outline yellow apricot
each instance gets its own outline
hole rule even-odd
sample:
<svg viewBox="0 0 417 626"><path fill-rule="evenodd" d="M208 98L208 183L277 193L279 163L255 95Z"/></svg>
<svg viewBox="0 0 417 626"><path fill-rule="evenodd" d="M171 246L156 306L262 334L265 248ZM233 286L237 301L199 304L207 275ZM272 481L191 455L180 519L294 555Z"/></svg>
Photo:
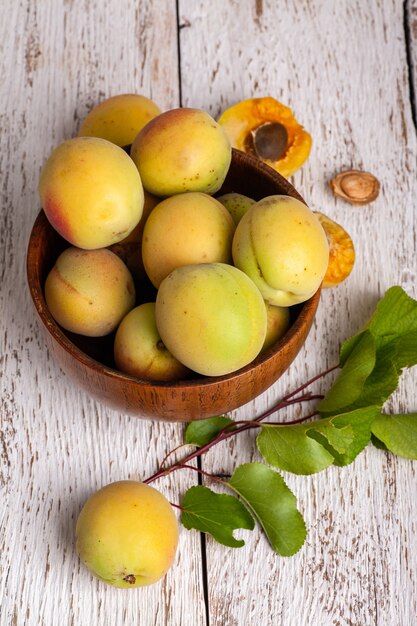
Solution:
<svg viewBox="0 0 417 626"><path fill-rule="evenodd" d="M266 333L266 310L264 301L258 289L248 276L232 265L220 263L181 266L169 274L160 285L157 296L155 312L157 327L163 342L174 356L192 370L205 376L220 376L239 369L252 361L260 353Z"/></svg>
<svg viewBox="0 0 417 626"><path fill-rule="evenodd" d="M131 272L134 279L138 281L143 281L146 277L146 273L143 265L142 254L142 243L144 226L149 215L153 209L161 200L155 196L144 190L144 204L142 216L138 224L128 236L119 242L110 246L109 249L119 256L127 266Z"/></svg>
<svg viewBox="0 0 417 626"><path fill-rule="evenodd" d="M190 191L196 191L211 194L219 190L226 176L231 160L231 149L230 142L223 128L207 113L198 109L186 108L177 108L165 112L150 121L137 135L132 145L130 154L138 169L145 189L151 193L163 197Z"/></svg>
<svg viewBox="0 0 417 626"><path fill-rule="evenodd" d="M188 369L171 354L163 343L157 329L155 319L155 303L147 302L134 308L123 318L117 330L114 343L114 353L116 365L119 370L141 379L165 381L178 380L185 377L188 373Z"/></svg>
<svg viewBox="0 0 417 626"><path fill-rule="evenodd" d="M45 281L45 300L52 316L65 329L79 334L93 337L104 336L113 331L135 303L135 290L131 274L119 257L107 249L91 250L82 250L71 246L60 255Z"/></svg>
<svg viewBox="0 0 417 626"><path fill-rule="evenodd" d="M275 343L282 337L289 327L290 321L289 307L276 306L266 303L267 319L267 329L262 351L263 352L273 345Z"/></svg>
<svg viewBox="0 0 417 626"><path fill-rule="evenodd" d="M141 218L144 201L143 187L136 167L130 158L123 149L106 140L93 137L79 137L64 142L55 149L46 162L42 170L39 183L39 190L42 206L48 219L54 228L72 245L86 249L94 249L109 246L123 239L130 234Z"/></svg>
<svg viewBox="0 0 417 626"><path fill-rule="evenodd" d="M329 248L326 235L316 215L302 202L289 196L281 195L273 195L260 200L249 209L237 225L233 241L232 251L235 265L250 276L260 290L265 300L272 305L288 306L308 300L319 289L327 268L329 256Z"/></svg>
<svg viewBox="0 0 417 626"><path fill-rule="evenodd" d="M237 224L246 212L255 202L255 200L244 195L236 192L231 192L217 197L218 201L225 206L232 216L234 220L235 224Z"/></svg>
<svg viewBox="0 0 417 626"><path fill-rule="evenodd" d="M164 200L153 209L147 220L144 228L142 244L142 255L144 267L149 278L157 288L164 278L174 269L184 265L200 263L222 262L227 263L231 261L231 245L235 228L233 220L226 208L219 202L207 194L195 192L173 195Z"/></svg>
<svg viewBox="0 0 417 626"><path fill-rule="evenodd" d="M86 117L81 125L79 132L79 136L90 136L103 138L121 147L131 144L138 133L149 121L161 113L159 107L151 100L143 95L135 94L121 94L109 98L94 107Z"/></svg>
<svg viewBox="0 0 417 626"><path fill-rule="evenodd" d="M161 493L147 484L134 481L125 480L112 483L104 487L91 496L84 505L79 515L76 526L76 550L81 560L95 577L114 587L131 588L153 584L164 576L173 563L178 543L178 525L171 505Z"/></svg>

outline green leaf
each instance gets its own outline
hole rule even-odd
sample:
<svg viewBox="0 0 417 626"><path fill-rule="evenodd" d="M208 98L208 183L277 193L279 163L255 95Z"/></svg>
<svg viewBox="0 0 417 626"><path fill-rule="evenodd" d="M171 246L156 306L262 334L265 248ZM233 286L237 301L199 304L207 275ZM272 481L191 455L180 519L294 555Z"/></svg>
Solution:
<svg viewBox="0 0 417 626"><path fill-rule="evenodd" d="M311 424L305 424L282 426L277 426L262 424L262 428L257 438L257 445L260 452L267 462L274 467L297 474L312 474L323 470L333 463L334 456L313 438L307 436L307 431L313 428Z"/></svg>
<svg viewBox="0 0 417 626"><path fill-rule="evenodd" d="M306 537L306 527L302 515L297 509L296 497L286 485L281 475L261 463L248 463L240 466L236 469L228 483L231 488L242 497L253 512L264 530L273 549L282 556L290 556L296 553L304 544Z"/></svg>
<svg viewBox="0 0 417 626"><path fill-rule="evenodd" d="M371 374L365 382L360 394L356 400L352 405L344 407L347 410L374 405L381 407L387 399L388 399L398 386L400 373L395 364L396 354L396 342L386 345L377 351L376 364Z"/></svg>
<svg viewBox="0 0 417 626"><path fill-rule="evenodd" d="M371 406L357 409L305 424L281 426L262 424L262 429L257 438L257 445L262 455L269 464L279 469L297 474L311 474L324 470L332 464L345 465L351 463L370 441L372 422L380 410L378 406Z"/></svg>
<svg viewBox="0 0 417 626"><path fill-rule="evenodd" d="M215 439L222 429L229 425L234 423L233 420L225 416L216 416L208 419L194 421L188 424L185 433L185 443L194 445L201 447Z"/></svg>
<svg viewBox="0 0 417 626"><path fill-rule="evenodd" d="M326 419L320 419L313 423L313 427L307 430L305 434L319 442L327 442L328 450L334 455L337 453L344 454L352 444L355 437L355 433L351 424L341 427L338 426L334 423L337 418L330 418Z"/></svg>
<svg viewBox="0 0 417 626"><path fill-rule="evenodd" d="M389 288L384 296L378 303L374 313L367 326L375 336L380 336L383 344L385 336L389 340L390 335L398 336L406 334L412 331L417 331L417 301L407 295L405 291L399 286L394 286Z"/></svg>
<svg viewBox="0 0 417 626"><path fill-rule="evenodd" d="M391 415L379 414L374 421L372 425L372 433L385 445L388 450L401 457L417 460L417 413Z"/></svg>
<svg viewBox="0 0 417 626"><path fill-rule="evenodd" d="M342 371L331 388L318 406L318 410L324 415L328 416L376 404L381 408L397 387L402 368L417 365L417 301L411 298L399 287L392 287L379 302L372 317L363 331L345 342L341 347L340 356ZM372 341L375 348L374 366L372 368Z"/></svg>
<svg viewBox="0 0 417 626"><path fill-rule="evenodd" d="M376 350L375 339L369 331L365 331L361 335L349 354L338 377L324 398L318 405L318 410L323 414L334 414L338 412L343 408L353 404L359 397L367 379L374 369L376 360Z"/></svg>
<svg viewBox="0 0 417 626"><path fill-rule="evenodd" d="M321 443L334 454L334 465L342 466L350 464L363 449L370 443L372 423L380 410L378 406L369 406L349 411L333 417L331 421L334 426L342 431L345 427L349 427L349 432L353 434L353 438L344 451L336 450L332 445L331 449L325 440ZM319 424L321 420L317 422Z"/></svg>
<svg viewBox="0 0 417 626"><path fill-rule="evenodd" d="M236 539L233 535L233 531L240 528L254 530L254 521L248 510L236 497L225 494L218 494L203 486L194 486L185 493L181 506L184 510L181 515L181 523L188 529L195 529L212 535L215 540L224 545L231 547L242 547L245 541Z"/></svg>
<svg viewBox="0 0 417 626"><path fill-rule="evenodd" d="M385 444L381 441L372 433L371 436L371 443L377 448L386 451L388 451L388 449Z"/></svg>
<svg viewBox="0 0 417 626"><path fill-rule="evenodd" d="M377 350L402 337L403 341L398 342L398 347L396 361L397 368L408 367L417 364L417 351L413 349L411 344L416 345L417 321L417 301L412 298L398 285L390 288L378 303L372 316L365 328L371 332L375 339ZM358 341L362 332L344 342L341 348L340 356L342 366Z"/></svg>
<svg viewBox="0 0 417 626"><path fill-rule="evenodd" d="M401 369L407 367L411 367L417 364L417 331L413 331L403 335L398 339L397 344L397 351L396 360L397 366Z"/></svg>
<svg viewBox="0 0 417 626"><path fill-rule="evenodd" d="M396 389L398 386L401 369L398 364L403 361L406 351L402 346L406 341L405 336L393 339L377 350L376 361L375 367L366 380L356 400L350 405L345 406L340 409L344 412L373 405L381 407ZM411 350L406 349L409 355ZM319 410L321 410L321 405L318 406ZM414 345L410 342L410 346Z"/></svg>

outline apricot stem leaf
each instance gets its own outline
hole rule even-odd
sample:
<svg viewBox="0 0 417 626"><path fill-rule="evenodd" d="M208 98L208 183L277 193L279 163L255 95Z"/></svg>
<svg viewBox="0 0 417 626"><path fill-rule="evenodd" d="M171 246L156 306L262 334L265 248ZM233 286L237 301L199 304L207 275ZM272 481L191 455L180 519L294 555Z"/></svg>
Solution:
<svg viewBox="0 0 417 626"><path fill-rule="evenodd" d="M248 510L236 497L226 494L219 494L204 486L198 485L188 489L183 498L181 505L183 511L181 515L181 523L188 529L195 529L212 535L215 540L224 545L235 548L244 546L245 541L234 538L233 531L240 528L250 530L254 529L254 521Z"/></svg>
<svg viewBox="0 0 417 626"><path fill-rule="evenodd" d="M222 430L229 425L234 424L233 420L225 416L222 415L200 420L189 423L185 432L185 443L194 445L201 447L213 441Z"/></svg>
<svg viewBox="0 0 417 626"><path fill-rule="evenodd" d="M245 501L260 523L274 551L283 556L293 556L302 546L306 538L306 526L303 518L297 507L296 497L286 485L281 475L262 463L249 463L238 466L227 484Z"/></svg>
<svg viewBox="0 0 417 626"><path fill-rule="evenodd" d="M412 413L408 414L401 414L391 415L381 414L377 416L372 425L372 432L374 436L386 446L386 448L398 456L409 459L417 460L417 413Z"/></svg>

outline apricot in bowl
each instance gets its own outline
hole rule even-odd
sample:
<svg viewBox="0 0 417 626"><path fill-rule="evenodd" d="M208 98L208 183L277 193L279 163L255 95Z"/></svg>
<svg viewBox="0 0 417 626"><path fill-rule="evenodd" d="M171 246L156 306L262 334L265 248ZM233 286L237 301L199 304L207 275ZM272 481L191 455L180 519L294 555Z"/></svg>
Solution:
<svg viewBox="0 0 417 626"><path fill-rule="evenodd" d="M208 376L190 373L188 377L176 382L146 381L118 371L113 357L114 333L103 337L87 337L75 334L60 327L53 318L46 304L44 290L46 278L60 254L69 244L53 229L42 210L35 221L29 240L27 256L27 278L31 295L46 345L62 370L81 388L101 403L125 413L144 418L169 421L189 421L226 413L252 400L271 386L288 368L302 347L310 330L320 298L320 289L307 301L290 307L289 328L281 337L252 361L233 373L217 376ZM291 184L274 170L252 156L233 149L231 164L224 182L217 194L240 193L258 201L270 195L285 194L302 201L301 197ZM148 301L155 296L153 285L136 284L137 303Z"/></svg>
<svg viewBox="0 0 417 626"><path fill-rule="evenodd" d="M121 147L131 144L138 133L149 121L161 113L159 107L150 99L142 95L129 93L118 95L108 98L95 106L88 114L82 123L79 132L79 136L89 136L103 138Z"/></svg>
<svg viewBox="0 0 417 626"><path fill-rule="evenodd" d="M42 169L39 182L39 192L41 204L51 224L68 242L77 247L85 249L96 249L109 246L122 240L132 232L141 219L144 203L144 193L140 177L132 161L123 149L104 139L93 137L77 137L63 142L53 150Z"/></svg>

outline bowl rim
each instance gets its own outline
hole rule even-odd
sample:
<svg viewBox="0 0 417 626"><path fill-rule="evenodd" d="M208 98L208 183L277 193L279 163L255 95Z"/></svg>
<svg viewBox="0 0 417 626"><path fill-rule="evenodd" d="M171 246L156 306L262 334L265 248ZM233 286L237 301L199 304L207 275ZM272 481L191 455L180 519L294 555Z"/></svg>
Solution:
<svg viewBox="0 0 417 626"><path fill-rule="evenodd" d="M306 320L313 320L320 299L321 287L310 299L298 304L301 308L292 324L280 339L254 359L248 364L237 370L221 376L203 376L195 373L196 376L175 381L157 381L138 378L118 370L90 356L75 344L53 318L46 304L44 293L44 287L38 279L40 274L39 267L40 262L39 237L35 237L44 227L45 222L49 224L45 212L41 208L34 223L29 236L27 248L26 267L27 280L32 301L37 314L43 325L52 337L65 351L88 369L117 381L138 385L144 388L153 388L157 389L170 388L180 391L198 387L210 388L215 387L224 382L238 380L257 368L275 360L281 349L295 341ZM285 192L281 195L289 195L307 204L290 182L271 167L253 156L233 148L232 157L239 163L245 162L260 171L264 177L276 185L278 181Z"/></svg>

